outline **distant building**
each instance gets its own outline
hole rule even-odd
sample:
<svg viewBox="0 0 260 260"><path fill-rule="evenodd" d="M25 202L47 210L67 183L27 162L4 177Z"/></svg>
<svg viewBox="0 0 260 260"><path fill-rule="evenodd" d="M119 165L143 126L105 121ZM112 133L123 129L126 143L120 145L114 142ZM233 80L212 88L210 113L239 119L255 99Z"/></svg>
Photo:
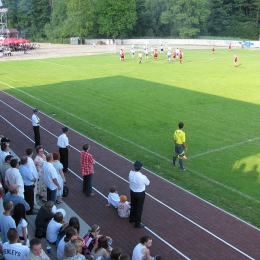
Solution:
<svg viewBox="0 0 260 260"><path fill-rule="evenodd" d="M1 31L1 35L3 35L5 37L14 38L18 38L18 34L19 34L18 30L14 28L10 28L8 29L4 29Z"/></svg>

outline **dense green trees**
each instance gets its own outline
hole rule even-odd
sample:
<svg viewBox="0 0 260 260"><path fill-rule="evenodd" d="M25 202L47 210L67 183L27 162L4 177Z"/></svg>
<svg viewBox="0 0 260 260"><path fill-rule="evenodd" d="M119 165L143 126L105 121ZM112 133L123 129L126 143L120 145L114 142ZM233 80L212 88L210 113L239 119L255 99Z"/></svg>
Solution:
<svg viewBox="0 0 260 260"><path fill-rule="evenodd" d="M44 30L48 39L57 39L59 43L64 41L62 40L67 37L66 30L64 24L68 17L67 12L67 4L68 0L55 0L57 1L52 0L51 5L51 10L52 10L49 22L45 24Z"/></svg>
<svg viewBox="0 0 260 260"><path fill-rule="evenodd" d="M117 1L113 0L99 0L96 7L97 21L99 26L99 30L100 34L107 37L118 38L122 38L126 37L128 32L132 30L137 18L137 14L135 8L135 0L121 0Z"/></svg>
<svg viewBox="0 0 260 260"><path fill-rule="evenodd" d="M7 0L2 0L3 6L8 8L8 27L16 27L20 32L20 36L30 38L33 40L46 39L62 42L64 38L73 36L86 37L106 37L110 38L143 37L165 37L186 38L202 36L220 36L237 37L258 40L260 32L259 21L260 23L260 0L116 0Z"/></svg>
<svg viewBox="0 0 260 260"><path fill-rule="evenodd" d="M182 38L189 37L197 36L200 32L201 25L206 19L210 13L210 10L206 9L208 8L207 4L207 0L195 0L197 1L189 0L166 0L167 7L166 11L162 12L161 17L161 21L165 24L169 24L173 27L175 27L179 34Z"/></svg>

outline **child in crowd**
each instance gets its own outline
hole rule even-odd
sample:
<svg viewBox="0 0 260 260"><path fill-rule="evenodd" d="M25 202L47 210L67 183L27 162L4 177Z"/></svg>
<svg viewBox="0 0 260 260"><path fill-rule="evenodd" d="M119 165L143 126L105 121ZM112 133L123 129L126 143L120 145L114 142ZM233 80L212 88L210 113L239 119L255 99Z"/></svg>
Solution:
<svg viewBox="0 0 260 260"><path fill-rule="evenodd" d="M129 204L131 203L127 202L127 197L125 195L121 195L120 198L120 202L118 204L118 215L122 218L128 218L130 214L130 210L131 206Z"/></svg>
<svg viewBox="0 0 260 260"><path fill-rule="evenodd" d="M101 235L100 234L100 227L96 224L94 224L88 231L88 232L83 238L85 244L82 250L82 253L85 255L90 254L90 253L94 247L97 243L98 239ZM110 245L111 245L113 240L108 236L106 236L107 239Z"/></svg>
<svg viewBox="0 0 260 260"><path fill-rule="evenodd" d="M52 218L48 224L46 234L46 239L47 239L49 243L56 243L57 237L60 230L62 226L63 226L67 223L66 222L63 218L63 214L60 212L56 212L54 216L54 218Z"/></svg>
<svg viewBox="0 0 260 260"><path fill-rule="evenodd" d="M118 206L118 204L120 200L120 198L117 191L115 187L114 186L110 188L110 193L108 195L108 204L105 206L111 206L111 205L115 208L119 207Z"/></svg>

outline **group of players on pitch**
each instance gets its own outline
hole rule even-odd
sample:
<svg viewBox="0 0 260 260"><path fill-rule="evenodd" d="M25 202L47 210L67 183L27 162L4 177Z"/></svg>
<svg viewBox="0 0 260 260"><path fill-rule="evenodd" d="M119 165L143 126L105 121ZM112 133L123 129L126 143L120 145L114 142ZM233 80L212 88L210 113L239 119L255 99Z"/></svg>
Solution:
<svg viewBox="0 0 260 260"><path fill-rule="evenodd" d="M179 59L180 64L182 64L183 52L177 48L177 49L172 52L174 53L171 53L171 47L168 47L167 58L168 61L172 61L176 61L176 59ZM151 48L151 52L150 52L152 57L156 60L158 59L158 50L152 46ZM145 59L148 59L149 57L148 47L145 44L144 49ZM143 55L141 50L138 55L139 59L139 65L142 61L142 59ZM135 54L135 50L133 45L131 50L132 58L134 58ZM163 46L161 45L160 49L160 53L163 54L164 52ZM172 60L171 59L172 56Z"/></svg>
<svg viewBox="0 0 260 260"><path fill-rule="evenodd" d="M173 51L173 53L171 53L171 47L168 47L167 58L168 61L173 61L175 62L178 58L181 65L182 64L183 52L179 49L178 48ZM151 56L154 57L154 60L157 60L158 56L158 52L156 47L155 49L152 45L151 50ZM148 48L145 44L144 49L144 51L145 59L149 59L149 55ZM140 51L138 55L139 59L139 64L141 64L142 63L143 55L142 51ZM123 49L121 49L120 52L120 60L123 61L124 61L124 57L125 57ZM238 58L237 54L234 54L234 66L237 67L237 64ZM135 56L135 52L134 45L132 45L131 54L133 59ZM160 48L160 53L162 54L164 53L164 49L162 44ZM212 51L213 55L215 52L215 46L213 46ZM231 50L231 43L228 47L229 50ZM172 60L171 58L172 56Z"/></svg>
<svg viewBox="0 0 260 260"><path fill-rule="evenodd" d="M171 53L171 47L168 47L167 58L168 61L176 61L178 58L180 63L181 64L182 64L183 52L180 50L178 48ZM151 49L150 55L156 60L158 59L158 50L152 46ZM144 46L144 51L145 59L149 59L149 54L148 47L146 46ZM123 61L124 61L124 57L125 57L123 49L121 49L120 52L120 60ZM141 50L138 55L139 59L139 64L141 63L143 58L143 54ZM133 59L135 56L135 52L134 45L132 45L131 54ZM164 50L162 44L160 48L160 53L163 54ZM172 56L172 60L171 59Z"/></svg>

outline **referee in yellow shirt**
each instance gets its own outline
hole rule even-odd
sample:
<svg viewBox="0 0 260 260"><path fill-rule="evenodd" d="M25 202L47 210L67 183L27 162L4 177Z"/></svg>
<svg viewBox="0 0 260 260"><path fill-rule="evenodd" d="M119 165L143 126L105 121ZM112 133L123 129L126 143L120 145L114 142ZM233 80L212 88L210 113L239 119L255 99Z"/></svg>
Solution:
<svg viewBox="0 0 260 260"><path fill-rule="evenodd" d="M185 151L187 151L186 141L186 137L184 132L183 131L184 124L181 121L178 126L179 126L179 129L175 131L173 136L174 140L175 148L175 152L173 156L173 166L176 166L176 160L179 155L179 160L180 170L182 171L186 171L186 168L183 167L183 158Z"/></svg>

